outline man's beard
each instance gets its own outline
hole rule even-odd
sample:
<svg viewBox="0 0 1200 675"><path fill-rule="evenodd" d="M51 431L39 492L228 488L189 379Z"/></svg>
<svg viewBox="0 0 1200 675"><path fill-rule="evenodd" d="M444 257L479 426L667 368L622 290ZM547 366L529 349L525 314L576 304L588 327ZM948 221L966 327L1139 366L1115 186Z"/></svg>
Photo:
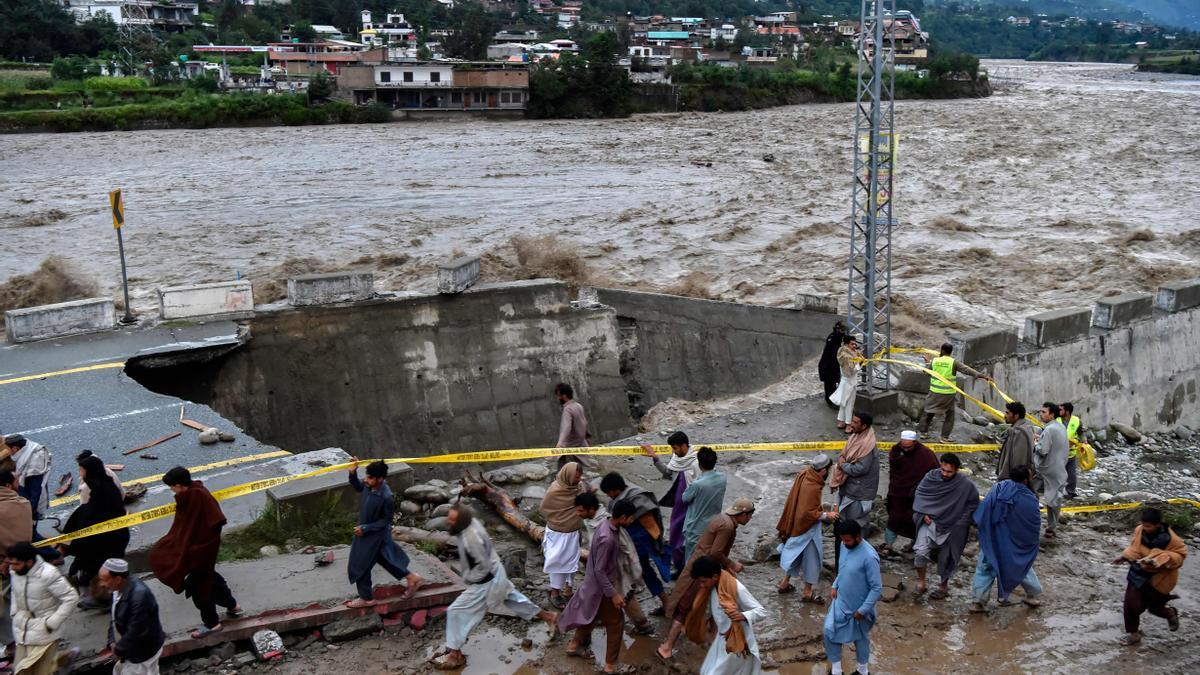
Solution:
<svg viewBox="0 0 1200 675"><path fill-rule="evenodd" d="M12 571L17 574L21 576L26 576L33 566L29 566L22 569L13 568Z"/></svg>

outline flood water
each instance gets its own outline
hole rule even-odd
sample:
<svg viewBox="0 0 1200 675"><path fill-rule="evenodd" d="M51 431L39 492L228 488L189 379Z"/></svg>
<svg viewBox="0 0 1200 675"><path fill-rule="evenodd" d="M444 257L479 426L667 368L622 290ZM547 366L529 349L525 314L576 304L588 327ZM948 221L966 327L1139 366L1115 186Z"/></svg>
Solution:
<svg viewBox="0 0 1200 675"><path fill-rule="evenodd" d="M220 129L7 136L0 138L0 228L4 235L0 278L31 270L48 254L61 254L112 290L120 274L105 192L118 185L126 191L126 240L135 304L147 306L155 286L265 275L289 258L316 256L331 267L346 267L363 255L406 253L410 261L382 272L382 287L430 288L436 263L455 253L511 255L511 236L554 234L585 259L594 281L663 289L693 272L715 297L777 305L799 292L844 293L848 235L852 105L831 103L727 114L667 114L601 121L455 121L299 128ZM989 63L1000 89L987 100L904 101L896 104L901 146L897 178L895 288L907 328L919 334L923 324L956 327L1008 320L1070 302L1082 305L1110 291L1149 290L1164 280L1188 276L1200 255L1200 124L1200 79L1132 73L1127 65ZM53 209L66 213L60 221L24 227L21 221Z"/></svg>

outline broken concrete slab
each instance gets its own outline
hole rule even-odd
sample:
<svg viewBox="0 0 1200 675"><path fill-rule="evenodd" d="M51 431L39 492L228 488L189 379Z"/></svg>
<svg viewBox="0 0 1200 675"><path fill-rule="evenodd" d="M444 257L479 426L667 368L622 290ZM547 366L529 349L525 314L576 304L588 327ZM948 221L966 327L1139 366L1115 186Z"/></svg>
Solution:
<svg viewBox="0 0 1200 675"><path fill-rule="evenodd" d="M1177 312L1196 307L1200 307L1200 278L1174 282L1161 285L1158 289L1155 304L1156 308L1168 312Z"/></svg>
<svg viewBox="0 0 1200 675"><path fill-rule="evenodd" d="M802 293L797 293L794 305L796 309L820 312L837 315L838 311L839 296L833 295L825 295Z"/></svg>
<svg viewBox="0 0 1200 675"><path fill-rule="evenodd" d="M254 315L253 293L249 280L241 280L161 288L155 290L158 296L160 317L164 320L185 319L230 318L247 318Z"/></svg>
<svg viewBox="0 0 1200 675"><path fill-rule="evenodd" d="M350 618L337 620L326 625L323 630L324 637L329 641L334 643L347 641L379 632L383 627L382 617L377 614L369 614Z"/></svg>
<svg viewBox="0 0 1200 675"><path fill-rule="evenodd" d="M463 292L476 283L480 277L480 259L476 257L464 256L438 266L438 292L442 294L455 294Z"/></svg>
<svg viewBox="0 0 1200 675"><path fill-rule="evenodd" d="M368 271L349 271L321 274L312 274L289 278L287 282L288 303L293 306L305 306L348 302L369 299L374 295L374 282L373 273Z"/></svg>
<svg viewBox="0 0 1200 675"><path fill-rule="evenodd" d="M967 365L973 365L992 361L1016 354L1019 341L1017 326L993 325L964 332L950 334L948 341L954 348L954 356Z"/></svg>
<svg viewBox="0 0 1200 675"><path fill-rule="evenodd" d="M1114 329L1152 316L1154 296L1148 293L1128 293L1102 298L1096 301L1092 314L1092 325L1099 328L1108 329Z"/></svg>
<svg viewBox="0 0 1200 675"><path fill-rule="evenodd" d="M1091 322L1091 308L1071 308L1046 312L1027 317L1025 325L1024 341L1038 347L1068 342L1088 335Z"/></svg>

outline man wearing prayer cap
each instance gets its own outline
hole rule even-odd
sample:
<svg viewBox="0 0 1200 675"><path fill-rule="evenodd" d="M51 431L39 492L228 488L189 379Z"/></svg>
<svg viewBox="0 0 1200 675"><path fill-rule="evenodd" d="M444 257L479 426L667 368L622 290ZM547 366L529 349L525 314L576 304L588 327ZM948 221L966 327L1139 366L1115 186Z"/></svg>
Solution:
<svg viewBox="0 0 1200 675"><path fill-rule="evenodd" d="M99 579L104 588L112 593L112 607L108 635L108 649L115 661L112 672L116 675L157 675L165 637L160 621L158 605L151 591L140 579L130 576L128 563L124 559L110 558L102 564L99 574Z"/></svg>
<svg viewBox="0 0 1200 675"><path fill-rule="evenodd" d="M886 502L888 516L885 532L885 543L879 553L881 557L891 557L897 555L894 549L895 542L900 535L914 541L917 529L913 521L913 503L917 487L926 474L940 466L934 452L920 442L916 431L904 430L901 434L901 440L889 450L889 478Z"/></svg>
<svg viewBox="0 0 1200 675"><path fill-rule="evenodd" d="M832 461L826 454L819 454L813 460L810 466L795 478L776 528L780 542L780 564L785 574L777 589L780 594L796 591L790 580L794 576L803 576L804 590L801 600L806 603L823 604L823 598L814 592L814 587L819 579L822 563L822 524L837 520L837 511L824 511L821 498Z"/></svg>

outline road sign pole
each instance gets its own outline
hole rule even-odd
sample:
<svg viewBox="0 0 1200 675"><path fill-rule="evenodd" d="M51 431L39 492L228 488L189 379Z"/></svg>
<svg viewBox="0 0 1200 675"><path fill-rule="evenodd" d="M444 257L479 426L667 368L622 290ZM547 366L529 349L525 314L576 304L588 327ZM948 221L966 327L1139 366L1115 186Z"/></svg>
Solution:
<svg viewBox="0 0 1200 675"><path fill-rule="evenodd" d="M118 237L118 241L124 297L125 313L120 322L124 324L136 323L136 320L132 314L129 295L126 263L123 245L122 225L124 221L123 208L123 197L121 189L117 188L109 193L112 221Z"/></svg>
<svg viewBox="0 0 1200 675"><path fill-rule="evenodd" d="M136 323L136 318L132 315L131 310L126 267L126 263L123 245L123 239L121 227L117 229L119 251L121 262L121 268L124 296L125 313L121 320L121 323L128 324Z"/></svg>

